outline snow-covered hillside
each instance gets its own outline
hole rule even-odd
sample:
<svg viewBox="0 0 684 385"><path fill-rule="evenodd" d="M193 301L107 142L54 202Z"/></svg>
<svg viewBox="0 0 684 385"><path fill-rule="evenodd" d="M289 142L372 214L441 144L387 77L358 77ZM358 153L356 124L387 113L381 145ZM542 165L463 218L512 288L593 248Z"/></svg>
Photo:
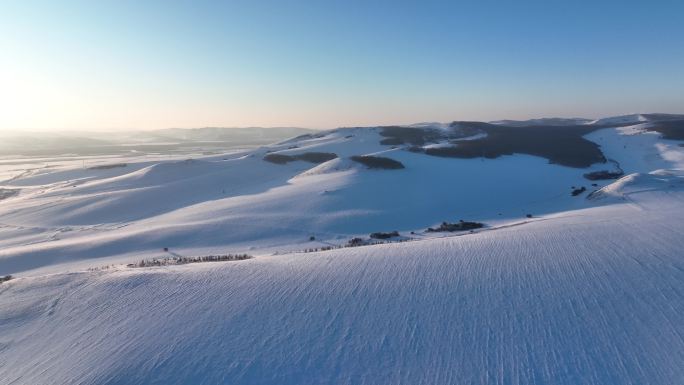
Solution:
<svg viewBox="0 0 684 385"><path fill-rule="evenodd" d="M380 384L676 384L684 382L684 149L680 141L682 116L647 114L598 120L540 119L528 122L424 124L402 127L346 128L309 134L253 150L191 157L89 158L87 162L53 159L44 167L27 167L27 159L4 160L0 188L0 275L12 274L16 277L0 284L0 384ZM157 267L129 267L125 264L149 257L249 252L256 259ZM352 238L399 230L401 242L303 253L304 249L343 246ZM427 226L462 220L484 222L485 228L454 233L426 232Z"/></svg>
<svg viewBox="0 0 684 385"><path fill-rule="evenodd" d="M638 124L630 126L623 117L598 122L622 122L616 127L584 123L578 126L540 126L545 120L537 120L530 126L460 122L449 125L428 123L409 127L369 128L344 128L307 135L246 152L179 159L133 161L125 163L109 157L83 165L76 163L5 174L7 179L0 184L4 199L0 200L0 274L14 274L38 268L49 268L61 263L84 261L93 265L159 255L163 247L184 255L248 251L259 256L345 243L353 236L366 236L372 232L396 230L412 238L425 238L423 230L442 221L475 220L493 227L522 220L529 214L539 216L602 204L584 197L613 180L588 180L583 175L593 172L647 173L657 169L679 169L684 163L684 152L676 141L659 138L659 134L648 130L647 118L634 118ZM402 169L373 169L352 159L356 156L375 156L401 162ZM583 192L573 197L575 189Z"/></svg>
<svg viewBox="0 0 684 385"><path fill-rule="evenodd" d="M684 231L681 214L684 207L683 175L670 173L619 180L610 188L613 204L556 214L524 224L467 235L405 243L351 248L318 253L271 256L242 261L155 268L124 268L20 278L0 285L0 384L481 384L679 384L684 378ZM623 189L630 199L617 198Z"/></svg>

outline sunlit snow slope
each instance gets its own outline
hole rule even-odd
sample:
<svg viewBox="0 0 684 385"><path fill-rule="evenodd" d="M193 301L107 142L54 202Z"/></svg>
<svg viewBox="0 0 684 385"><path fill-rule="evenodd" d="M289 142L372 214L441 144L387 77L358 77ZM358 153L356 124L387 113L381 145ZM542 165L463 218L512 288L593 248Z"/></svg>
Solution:
<svg viewBox="0 0 684 385"><path fill-rule="evenodd" d="M684 187L681 176L660 173L642 176L612 187L604 198L620 203L565 213L517 226L442 239L344 249L320 253L283 255L236 262L220 262L176 267L131 269L123 267L109 270L19 278L0 286L0 384L557 384L680 384L684 378L684 230L681 213L684 206Z"/></svg>
<svg viewBox="0 0 684 385"><path fill-rule="evenodd" d="M80 261L94 265L135 260L143 256L158 256L163 247L184 255L246 251L258 256L329 245L343 245L353 236L367 236L371 232L397 230L408 236L411 231L421 234L427 228L443 221L474 220L495 226L524 220L526 215L543 216L562 211L591 207L602 202L585 199L587 195L613 181L589 181L582 176L587 172L620 169L627 174L681 168L684 163L684 150L676 140L666 139L647 128L663 119L679 118L652 114L610 118L594 122L552 119L510 123L511 127L459 121L451 125L428 124L394 128L408 138L386 136L387 128L344 128L303 136L278 144L237 154L204 156L186 160L132 162L121 166L100 162L97 167L48 167L20 172L0 183L0 195L9 194L0 201L0 274L15 274ZM351 158L365 155L382 156L402 163L403 169L369 169ZM568 129L586 132L583 138L553 137L564 128L552 124L576 124ZM337 158L318 164L295 158L320 153ZM469 149L465 157L433 156L450 150ZM526 137L510 149L501 146L514 141L525 131ZM280 164L264 160L275 157L296 159ZM586 187L587 191L578 196L570 195L574 188ZM573 159L583 152L595 158ZM596 151L606 161L596 161ZM544 158L551 148L551 159Z"/></svg>
<svg viewBox="0 0 684 385"><path fill-rule="evenodd" d="M671 385L684 383L684 157L677 117L649 114L590 121L557 119L520 122L429 124L395 128L348 128L310 135L239 154L201 157L193 160L147 161L103 168L51 167L19 171L0 184L0 274L14 273L16 278L0 284L0 384L391 384L594 385L635 384ZM163 246L185 255L249 250L256 259L136 269L122 264L94 271L85 268L161 255ZM350 237L397 229L409 241L308 253L293 252L306 248L344 244ZM489 226L474 233L436 234L423 232L428 225L461 219L484 221ZM585 173L625 173L620 179L587 180ZM370 155L392 159L356 158Z"/></svg>

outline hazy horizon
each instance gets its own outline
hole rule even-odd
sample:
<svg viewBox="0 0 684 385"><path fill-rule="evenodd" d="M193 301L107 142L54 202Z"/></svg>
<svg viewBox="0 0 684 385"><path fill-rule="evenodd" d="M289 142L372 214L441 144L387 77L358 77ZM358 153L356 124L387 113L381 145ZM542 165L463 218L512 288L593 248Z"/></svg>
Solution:
<svg viewBox="0 0 684 385"><path fill-rule="evenodd" d="M256 125L234 126L220 126L176 127L162 127L136 128L114 127L80 128L40 128L4 129L0 128L0 134L29 134L33 133L62 134L68 134L89 133L96 134L119 133L130 133L152 131L175 130L225 129L289 129L293 128L307 130L326 130L338 128L357 127L409 126L409 125L434 123L445 124L457 121L470 121L493 122L508 120L515 121L523 121L539 119L582 119L597 120L603 118L644 114L653 114L684 115L684 109L665 112L661 111L647 111L631 112L611 115L589 116L534 116L517 118L503 117L492 119L471 119L467 117L456 119L450 119L442 121L430 120L403 122L389 121L385 123L375 124L363 124L357 125L347 124L337 125L326 127L311 127L288 125L260 126Z"/></svg>
<svg viewBox="0 0 684 385"><path fill-rule="evenodd" d="M321 4L298 1L285 4L273 1L216 3L75 1L67 4L47 1L11 2L0 7L0 131L73 131L144 130L170 128L278 126L323 129L344 126L371 126L431 121L525 119L544 117L579 117L594 118L644 112L680 113L684 102L684 51L680 43L684 35L680 20L684 5L668 1L626 5L619 1L557 3L528 0L511 4L484 2L332 2Z"/></svg>

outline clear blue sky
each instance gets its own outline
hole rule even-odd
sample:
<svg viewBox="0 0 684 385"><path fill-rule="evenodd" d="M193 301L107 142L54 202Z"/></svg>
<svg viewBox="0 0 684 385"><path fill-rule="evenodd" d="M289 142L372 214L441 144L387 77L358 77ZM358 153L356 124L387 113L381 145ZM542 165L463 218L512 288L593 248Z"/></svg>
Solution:
<svg viewBox="0 0 684 385"><path fill-rule="evenodd" d="M549 116L604 116L635 112L684 112L684 1L638 1L292 1L56 1L0 0L0 129L85 129L276 125L326 128L345 125L367 125L464 119L479 120Z"/></svg>

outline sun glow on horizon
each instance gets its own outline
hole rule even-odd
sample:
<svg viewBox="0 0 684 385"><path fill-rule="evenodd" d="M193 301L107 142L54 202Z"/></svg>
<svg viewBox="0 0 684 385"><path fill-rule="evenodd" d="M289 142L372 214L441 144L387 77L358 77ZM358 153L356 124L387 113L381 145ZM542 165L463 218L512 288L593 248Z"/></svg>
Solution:
<svg viewBox="0 0 684 385"><path fill-rule="evenodd" d="M407 2L321 5L299 0L285 6L277 2L247 3L137 3L76 1L67 5L46 1L15 2L3 5L0 17L0 131L142 129L217 126L293 126L313 128L399 124L429 121L521 119L556 116L592 118L638 112L683 112L684 52L678 48L684 36L678 16L684 5L619 7L620 3L593 5L589 15L581 4L540 4L530 0L512 5L429 2L419 5ZM635 18L642 21L633 25L619 21Z"/></svg>

